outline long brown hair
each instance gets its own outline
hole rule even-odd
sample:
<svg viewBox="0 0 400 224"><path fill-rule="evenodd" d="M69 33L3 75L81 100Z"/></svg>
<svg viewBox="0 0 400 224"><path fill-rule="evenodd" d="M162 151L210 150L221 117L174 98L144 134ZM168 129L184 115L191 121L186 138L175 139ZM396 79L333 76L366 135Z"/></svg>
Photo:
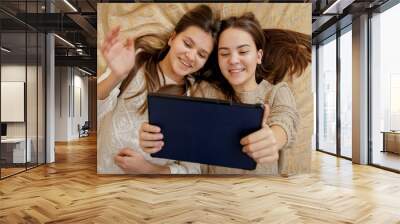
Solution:
<svg viewBox="0 0 400 224"><path fill-rule="evenodd" d="M305 34L289 30L279 29L263 29L266 42L263 52L263 72L267 74L266 78L271 84L276 84L282 81L287 76L291 78L302 75L304 71L311 62L311 36Z"/></svg>
<svg viewBox="0 0 400 224"><path fill-rule="evenodd" d="M231 28L237 28L245 31L251 35L258 50L263 49L263 55L262 63L257 65L255 74L257 83L264 79L274 84L280 83L286 75L290 77L301 75L311 61L311 36L294 31L279 29L262 29L258 21L252 12L248 12L239 17L233 16L221 21L220 30L218 34L217 41L224 30ZM227 99L240 102L240 100L232 87L222 74L218 64L214 63L212 66L212 73L205 73L197 79L208 81L223 92ZM212 60L218 60L217 51L213 51Z"/></svg>
<svg viewBox="0 0 400 224"><path fill-rule="evenodd" d="M143 68L146 85L137 93L132 96L129 96L124 99L129 99L142 94L146 90L149 92L153 92L159 90L161 86L165 85L165 80L160 80L158 73L158 63L163 60L168 53L170 48L167 43L168 37L154 34L152 35L147 35L139 37L135 41L135 50L142 49L136 56L135 66L121 84L119 97L124 92L136 74L139 69ZM218 22L210 7L204 5L200 5L184 14L175 27L174 31L177 35L191 26L195 26L212 35L215 44L216 40L216 35L218 31ZM158 48L151 45L149 40L154 39L159 40L159 45L163 46L162 48ZM147 102L145 101L139 108L139 113L143 114L147 108ZM195 73L204 73L205 67ZM185 80L186 86L190 83L185 78Z"/></svg>

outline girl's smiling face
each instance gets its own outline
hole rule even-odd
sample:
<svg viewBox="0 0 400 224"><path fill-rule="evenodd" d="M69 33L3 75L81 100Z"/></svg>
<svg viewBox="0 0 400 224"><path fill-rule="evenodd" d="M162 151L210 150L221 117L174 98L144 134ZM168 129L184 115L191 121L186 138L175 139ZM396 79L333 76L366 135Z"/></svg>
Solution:
<svg viewBox="0 0 400 224"><path fill-rule="evenodd" d="M165 59L167 59L170 74L168 75L174 76L173 79L178 80L183 80L184 76L191 74L197 71L203 67L207 60L213 48L213 40L211 34L206 32L199 28L195 26L191 26L178 34L174 33L171 37L168 42L170 49Z"/></svg>
<svg viewBox="0 0 400 224"><path fill-rule="evenodd" d="M255 89L257 85L255 75L257 64L261 64L263 52L260 48L258 51L252 36L247 32L238 28L228 28L221 33L218 42L218 63L223 76L225 77L236 92L250 91Z"/></svg>

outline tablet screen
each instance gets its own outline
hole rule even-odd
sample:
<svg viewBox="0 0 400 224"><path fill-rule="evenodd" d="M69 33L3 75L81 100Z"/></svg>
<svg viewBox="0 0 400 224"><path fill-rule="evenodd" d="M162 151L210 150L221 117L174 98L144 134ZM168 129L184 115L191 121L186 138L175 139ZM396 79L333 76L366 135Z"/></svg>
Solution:
<svg viewBox="0 0 400 224"><path fill-rule="evenodd" d="M251 170L256 169L256 162L246 154L242 152L242 146L240 143L240 139L261 128L263 109L261 105L244 104L232 103L228 101L199 98L194 97L174 96L156 93L152 93L148 95L148 103L149 123L160 127L164 138L164 146L159 152L152 154L153 157L164 158L168 159L214 165Z"/></svg>

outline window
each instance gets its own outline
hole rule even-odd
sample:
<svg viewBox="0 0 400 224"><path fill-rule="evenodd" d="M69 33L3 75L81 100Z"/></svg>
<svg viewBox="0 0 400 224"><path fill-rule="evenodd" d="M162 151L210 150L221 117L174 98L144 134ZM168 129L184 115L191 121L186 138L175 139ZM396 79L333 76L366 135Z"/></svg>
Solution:
<svg viewBox="0 0 400 224"><path fill-rule="evenodd" d="M372 148L372 164L378 165L397 170L400 170L400 155L386 150L384 136L384 132L390 132L400 129L400 64L398 58L398 52L400 52L400 46L398 42L400 38L400 34L396 28L400 19L400 6L399 4L381 13L374 15L371 19L371 42L371 70L371 97L370 102L372 110L370 115L372 124L371 126ZM400 148L400 140L397 144L396 148Z"/></svg>
<svg viewBox="0 0 400 224"><path fill-rule="evenodd" d="M340 152L341 156L352 158L352 38L351 25L348 28L344 30L342 35L340 37L340 122L341 120L340 129L341 141Z"/></svg>
<svg viewBox="0 0 400 224"><path fill-rule="evenodd" d="M318 51L318 97L317 101L318 105L318 149L324 151L336 154L336 40L336 36L333 36L319 46Z"/></svg>
<svg viewBox="0 0 400 224"><path fill-rule="evenodd" d="M45 49L45 34L18 21L6 14L0 11L0 17L10 22L0 24L0 44L1 48L0 57L0 89L3 96L20 94L22 101L19 111L11 110L9 105L15 106L19 101L6 103L3 101L0 107L2 114L17 115L18 119L6 119L4 116L1 120L2 127L6 127L0 148L0 179L10 176L45 163L45 60L46 56ZM22 16L26 13L35 13L40 11L40 5L44 5L45 1L23 2L22 1L17 4L21 11L20 14ZM3 3L9 5L16 5L12 1ZM13 89L7 88L7 86L16 87Z"/></svg>

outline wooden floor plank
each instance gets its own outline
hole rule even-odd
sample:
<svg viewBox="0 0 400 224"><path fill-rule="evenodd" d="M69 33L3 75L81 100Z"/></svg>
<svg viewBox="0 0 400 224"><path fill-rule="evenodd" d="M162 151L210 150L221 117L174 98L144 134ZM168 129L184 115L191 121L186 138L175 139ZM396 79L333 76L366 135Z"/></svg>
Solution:
<svg viewBox="0 0 400 224"><path fill-rule="evenodd" d="M289 177L225 176L161 176L96 175L96 140L93 136L77 141L56 145L56 163L42 166L0 181L0 223L212 223L400 223L400 175L372 167L352 164L351 162L318 152L313 152L312 173Z"/></svg>

